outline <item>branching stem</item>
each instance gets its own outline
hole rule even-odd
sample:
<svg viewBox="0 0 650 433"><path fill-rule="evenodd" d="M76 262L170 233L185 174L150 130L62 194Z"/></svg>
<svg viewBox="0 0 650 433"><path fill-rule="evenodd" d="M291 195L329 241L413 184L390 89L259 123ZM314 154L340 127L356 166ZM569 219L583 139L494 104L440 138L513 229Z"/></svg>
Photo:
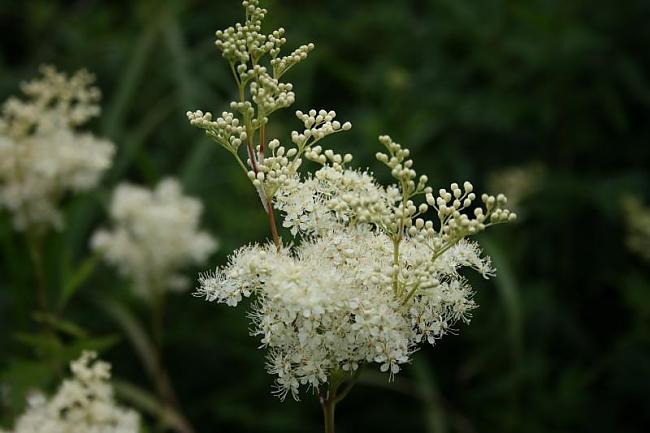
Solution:
<svg viewBox="0 0 650 433"><path fill-rule="evenodd" d="M352 376L348 376L348 374L342 371L338 371L337 373L333 373L329 379L329 385L327 389L322 391L320 395L320 402L323 413L325 433L335 433L335 413L336 405L346 397L356 383L361 371L360 365ZM347 376L347 383L339 393L339 389L346 381Z"/></svg>
<svg viewBox="0 0 650 433"><path fill-rule="evenodd" d="M321 396L321 404L323 412L324 420L324 425L325 433L335 433L335 419L336 395L337 394L333 393L327 397L329 398L324 399Z"/></svg>

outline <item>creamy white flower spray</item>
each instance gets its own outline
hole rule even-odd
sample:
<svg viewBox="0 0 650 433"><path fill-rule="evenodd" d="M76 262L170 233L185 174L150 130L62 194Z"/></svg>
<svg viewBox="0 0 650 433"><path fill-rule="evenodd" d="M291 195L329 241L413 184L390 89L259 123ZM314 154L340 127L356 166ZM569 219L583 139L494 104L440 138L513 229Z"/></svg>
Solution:
<svg viewBox="0 0 650 433"><path fill-rule="evenodd" d="M24 233L34 263L39 306L43 312L49 311L43 261L43 244L45 236L51 228L61 229L64 225L60 204L66 195L90 190L95 187L101 176L111 165L116 146L109 141L99 138L88 132L82 132L80 128L100 113L99 100L101 95L99 89L93 85L94 76L83 69L70 76L59 72L50 66L42 66L42 77L21 84L24 99L10 97L2 106L0 117L0 208L10 211L15 229Z"/></svg>
<svg viewBox="0 0 650 433"><path fill-rule="evenodd" d="M276 377L276 394L283 399L289 394L297 400L302 387L318 393L323 410L326 433L334 432L335 406L350 392L363 366L375 364L391 377L399 372L423 342L431 344L451 330L457 321L468 322L473 308L472 289L459 270L469 266L487 278L494 274L488 258L482 256L479 245L466 238L496 224L513 221L517 216L506 208L506 196L476 195L472 183L455 184L434 194L426 176L417 176L409 151L385 135L378 138L383 148L376 158L390 170L395 182L387 187L379 184L371 172L351 168L352 154L341 155L318 144L327 135L351 129L350 122L339 123L335 111L317 110L295 113L305 129L291 133L291 147L282 146L278 139L267 140L265 129L271 113L294 104L293 85L280 81L287 71L308 56L314 44L303 45L285 57L279 54L286 41L282 28L265 35L260 29L266 12L256 0L242 1L246 14L245 22L218 32L216 44L229 64L239 92L239 100L231 103L231 112L224 112L215 120L210 112L187 112L189 120L230 153L254 186L268 216L273 243L246 246L234 252L227 265L201 275L196 295L235 307L244 297L254 297L251 314L253 335L259 336L268 353L267 371ZM283 216L283 224L295 238L290 242L281 241L275 223L274 209ZM304 158L321 166L313 173L300 173Z"/></svg>
<svg viewBox="0 0 650 433"><path fill-rule="evenodd" d="M21 88L25 96L24 100L12 97L3 104L0 119L0 207L12 212L14 226L18 231L36 230L43 231L50 227L60 228L64 225L58 203L66 193L86 191L95 187L101 174L110 167L115 149L112 143L86 132L82 132L78 129L100 113L99 101L100 97L99 89L93 86L94 76L83 69L71 76L56 71L53 67L43 65L41 69L42 77L22 84Z"/></svg>
<svg viewBox="0 0 650 433"><path fill-rule="evenodd" d="M164 366L163 357L164 313L167 291L187 289L189 282L180 272L185 266L202 264L217 247L217 242L210 234L200 229L200 221L204 205L197 199L184 194L180 183L174 177L161 180L154 189L123 183L117 186L112 199L110 210L112 229L99 229L92 237L91 246L104 260L114 266L132 283L134 291L146 301L150 311L152 340L151 345L144 330L136 337L128 330L138 325L136 318L126 319L131 324L125 324L125 316L130 314L117 305L107 308L111 314L126 331L157 388L158 394L167 407L173 409L179 422L177 429L183 433L192 433L194 429L183 414L171 380Z"/></svg>
<svg viewBox="0 0 650 433"><path fill-rule="evenodd" d="M190 282L178 272L185 266L193 264L202 264L217 247L217 243L209 233L200 230L200 220L203 209L203 205L198 199L184 195L180 183L174 178L162 179L153 190L126 183L119 184L114 192L109 213L114 224L112 229L100 229L94 233L91 242L92 248L101 254L104 259L118 268L121 274L130 279L133 283L135 292L150 302L155 302L165 291L186 289Z"/></svg>
<svg viewBox="0 0 650 433"><path fill-rule="evenodd" d="M35 394L29 399L27 411L18 418L13 429L9 433L138 433L140 429L140 417L135 411L118 406L114 399L112 386L110 382L110 364L96 359L96 354L92 352L84 352L79 359L71 363L72 378L65 380L54 395L49 398L41 394Z"/></svg>

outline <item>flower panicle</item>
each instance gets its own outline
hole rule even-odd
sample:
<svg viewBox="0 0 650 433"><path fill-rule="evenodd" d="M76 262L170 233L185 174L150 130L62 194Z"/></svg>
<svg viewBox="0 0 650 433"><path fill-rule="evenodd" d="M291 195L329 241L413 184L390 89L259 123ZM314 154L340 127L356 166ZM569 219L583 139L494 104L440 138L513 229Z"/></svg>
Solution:
<svg viewBox="0 0 650 433"><path fill-rule="evenodd" d="M99 89L93 85L94 76L84 69L70 76L57 70L51 66L41 66L41 76L22 84L23 98L11 97L2 106L0 114L0 208L4 208L12 214L14 227L18 230L40 234L52 228L63 229L63 217L60 208L61 201L66 195L90 190L96 186L102 174L111 166L115 150L114 144L79 128L100 113L99 101L101 95Z"/></svg>
<svg viewBox="0 0 650 433"><path fill-rule="evenodd" d="M180 183L174 178L162 179L153 190L126 183L118 185L113 195L110 209L112 228L101 228L94 233L91 242L92 248L108 263L115 266L121 274L133 281L136 292L148 300L152 300L164 290L182 290L188 287L188 282L179 271L186 266L203 263L218 247L217 241L208 233L200 229L200 221L204 206L198 199L184 195Z"/></svg>
<svg viewBox="0 0 650 433"><path fill-rule="evenodd" d="M98 359L95 352L84 352L79 358L71 363L70 368L72 377L64 381L51 398L39 393L33 395L29 398L27 410L17 420L13 429L9 433L31 433L36 431L44 433L69 432L130 433L138 433L140 429L140 415L133 410L119 406L115 403L113 388L110 382L111 376L111 365Z"/></svg>
<svg viewBox="0 0 650 433"><path fill-rule="evenodd" d="M240 98L216 119L203 111L188 112L189 120L233 155L259 195L270 218L276 211L294 240L242 247L231 255L226 265L200 275L195 296L236 307L246 297L252 297L249 314L251 335L261 338L259 347L267 351L266 371L276 378L274 394L283 399L290 395L297 400L301 390L330 390L352 379L363 365L375 364L392 379L424 343L433 344L444 335L455 332L456 323L468 323L475 305L472 287L461 271L470 267L487 279L495 274L489 258L484 256L478 243L468 238L492 226L517 220L517 214L508 209L505 195L477 195L471 182L454 183L435 194L427 176L416 173L411 152L386 135L378 137L383 149L375 157L390 170L394 183L386 186L379 183L372 171L352 168L353 156L322 147L321 139L351 129L351 123L339 121L334 110L295 111L303 127L290 133L291 146L265 136L270 113L294 104L293 86L280 80L292 66L305 59L314 46L305 44L283 58L279 50L286 42L284 28L267 35L260 32L266 12L256 0L244 1L246 21L217 33L217 46L230 65ZM304 173L303 159L315 163L318 169Z"/></svg>

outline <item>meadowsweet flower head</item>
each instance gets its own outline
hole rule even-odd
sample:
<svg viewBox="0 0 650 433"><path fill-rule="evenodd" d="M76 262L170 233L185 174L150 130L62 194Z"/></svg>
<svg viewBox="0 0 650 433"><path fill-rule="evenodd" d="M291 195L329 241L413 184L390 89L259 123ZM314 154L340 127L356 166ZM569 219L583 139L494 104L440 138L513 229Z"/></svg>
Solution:
<svg viewBox="0 0 650 433"><path fill-rule="evenodd" d="M450 194L443 190L436 206L440 216L437 224L422 218L430 206L424 203L416 207L410 199L417 190L434 203L426 184L417 185L406 196L397 184L384 188L367 172L333 167L326 164L312 175L305 176L277 194L277 209L285 216L284 223L296 235L302 235L302 242L292 247L284 247L279 252L271 245L255 245L244 247L233 254L228 265L201 276L196 294L210 300L234 306L245 297L255 296L252 312L253 335L260 336L262 344L269 352L268 371L277 376L277 392L282 398L289 394L298 398L300 385L319 389L342 371L351 373L363 364L379 363L380 370L396 375L422 342L433 343L451 330L457 321L469 321L471 311L475 306L471 287L460 271L468 266L487 278L494 274L488 258L482 257L479 245L465 238L492 224L513 220L516 216L503 208L505 197L484 196L486 209L478 208L470 218L465 212L475 198L471 184L466 183L464 193L453 183Z"/></svg>
<svg viewBox="0 0 650 433"><path fill-rule="evenodd" d="M187 287L188 282L179 272L183 266L203 263L217 247L216 241L207 233L199 230L202 205L199 200L184 195L178 181L170 178L162 181L152 190L128 184L121 184L115 190L111 205L110 214L114 226L111 230L102 229L96 232L92 239L92 247L102 255L106 261L116 266L123 275L133 280L134 287L139 294L148 297L162 290L169 289L182 289Z"/></svg>
<svg viewBox="0 0 650 433"><path fill-rule="evenodd" d="M42 77L22 84L22 90L26 99L10 98L4 103L0 117L0 207L12 213L14 226L19 230L34 228L41 230L51 227L60 228L63 224L59 207L60 200L66 193L85 191L93 188L104 171L110 166L114 152L114 145L89 133L82 132L78 129L99 113L100 91L92 85L95 78L84 69L71 76L57 72L53 67L41 67Z"/></svg>
<svg viewBox="0 0 650 433"><path fill-rule="evenodd" d="M252 311L253 335L260 336L262 345L269 350L268 371L277 377L277 394L284 398L289 393L297 399L300 385L316 388L321 387L339 370L354 372L362 364L377 363L382 371L399 372L402 364L408 363L419 342L427 341L432 344L446 333L459 320L469 320L471 310L475 307L470 286L458 272L462 266L472 265L484 271L489 267L489 262L477 255L477 246L469 241L458 244L435 262L428 262L413 239L404 244L405 253L400 264L400 283L407 287L420 286L421 290L407 302L393 291L393 249L391 240L383 234L364 227L342 231L336 231L304 241L297 247L276 252L272 245L244 247L234 254L228 266L202 276L197 294L204 296L209 300L235 305L244 297L255 296L256 300Z"/></svg>
<svg viewBox="0 0 650 433"><path fill-rule="evenodd" d="M358 372L361 366L374 364L391 377L399 372L423 342L433 344L461 321L468 321L474 306L472 289L461 269L472 268L486 278L495 274L488 258L483 257L479 245L467 238L493 225L513 221L518 217L508 209L505 194L477 196L471 183L453 184L435 194L426 176L417 174L409 150L385 135L378 138L384 150L375 157L389 169L394 181L388 186L381 185L369 170L351 168L352 156L324 148L321 141L332 134L350 130L351 123L338 121L335 111L313 109L294 113L302 125L301 131L292 131L288 146L266 136L265 126L271 113L293 102L292 87L281 87L278 80L288 67L305 58L312 45L303 46L286 58L276 57L285 41L283 28L267 36L260 31L265 12L257 0L243 1L247 22L217 33L217 45L230 65L241 99L230 104L235 113L225 112L217 120L203 111L187 112L191 124L205 130L206 134L232 154L254 187L269 218L273 243L244 246L231 255L226 265L200 275L195 295L234 307L246 297L254 298L251 307L252 334L259 337L268 352L267 371L276 377L276 393L283 399L289 394L298 399L301 387L319 391L324 407L336 404L338 387ZM276 231L275 212L295 239L283 243ZM311 173L302 171L304 160L319 167ZM270 68L261 67L263 56L270 56ZM240 154L245 147L245 160Z"/></svg>
<svg viewBox="0 0 650 433"><path fill-rule="evenodd" d="M95 353L85 352L79 359L71 363L72 378L64 381L54 395L49 398L41 394L33 395L29 400L29 406L25 413L18 418L11 433L136 433L140 431L140 421L137 412L116 405L110 380L110 365L102 361L97 361Z"/></svg>

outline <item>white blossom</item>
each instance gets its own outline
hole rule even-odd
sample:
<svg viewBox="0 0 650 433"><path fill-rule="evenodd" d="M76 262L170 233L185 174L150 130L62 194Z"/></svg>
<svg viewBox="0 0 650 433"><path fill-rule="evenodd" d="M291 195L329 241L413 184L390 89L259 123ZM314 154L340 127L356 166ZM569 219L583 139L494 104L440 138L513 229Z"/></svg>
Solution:
<svg viewBox="0 0 650 433"><path fill-rule="evenodd" d="M135 411L118 406L114 400L113 391L110 381L110 365L102 361L96 361L96 354L89 352L85 352L79 359L71 363L73 377L64 381L54 395L49 398L40 393L29 397L27 411L18 418L13 429L9 433L138 433L140 429L140 417Z"/></svg>
<svg viewBox="0 0 650 433"><path fill-rule="evenodd" d="M101 229L94 234L91 242L93 248L101 254L106 261L116 266L123 275L131 279L137 292L142 296L149 297L161 290L170 289L183 289L187 287L188 282L179 272L184 266L203 263L210 254L216 250L217 244L211 235L198 229L203 208L202 203L197 199L183 195L180 184L174 179L169 178L160 182L153 191L145 188L128 184L120 184L114 192L110 212L113 226L111 230Z"/></svg>
<svg viewBox="0 0 650 433"><path fill-rule="evenodd" d="M99 90L92 86L94 76L83 70L70 77L58 72L53 67L41 67L43 77L23 84L21 88L27 99L10 98L3 104L0 119L0 208L4 208L11 212L15 229L22 230L33 228L44 229L51 226L60 229L63 225L59 202L66 193L86 191L95 187L102 173L110 166L114 153L114 146L111 142L80 131L79 127L99 114Z"/></svg>
<svg viewBox="0 0 650 433"><path fill-rule="evenodd" d="M301 387L320 391L323 406L335 404L341 383L353 383L352 377L363 365L376 364L381 371L395 376L423 342L434 343L461 321L467 322L474 307L472 290L461 269L472 268L488 279L494 272L488 259L483 257L478 244L466 239L490 226L516 220L516 214L507 209L505 194L476 196L470 182L453 183L435 196L426 176L417 176L409 151L385 135L378 138L385 150L375 155L389 170L395 182L387 186L380 185L371 171L349 168L353 156L324 149L320 143L327 136L351 129L351 123L337 121L335 111L313 109L294 113L304 127L291 133L291 144L286 147L277 139L266 140L266 126L270 113L294 103L293 87L278 80L293 65L306 57L314 45L303 45L288 56L278 57L285 40L283 28L268 35L261 33L261 23L267 11L259 7L259 0L243 0L247 21L217 33L217 45L230 66L241 99L230 104L233 113L225 112L215 122L211 113L187 112L191 124L205 130L206 134L231 153L256 190L268 215L274 243L246 246L232 253L226 265L200 275L195 295L233 307L250 296L252 331L267 351L267 371L276 377L276 395L298 398ZM276 230L274 209L282 218L282 226L288 229L293 239L283 242ZM301 174L304 159L322 166L312 173ZM270 57L270 68L262 66L264 56ZM245 148L246 160L239 154Z"/></svg>
<svg viewBox="0 0 650 433"><path fill-rule="evenodd" d="M423 232L409 233L404 222L397 263L391 220L403 217L403 205L397 198L398 186L381 187L369 173L326 165L311 176L299 177L285 189L278 192L276 205L285 216L285 226L302 235L302 243L278 250L271 244L246 246L234 252L226 266L200 276L196 295L235 307L243 298L254 296L251 314L252 334L260 337L262 345L268 349L267 371L276 376L277 394L282 398L289 394L298 399L300 385L318 389L341 371L352 372L364 364L379 364L380 371L397 374L422 342L433 343L451 330L458 320L469 321L471 309L475 308L472 289L459 270L467 267L475 269L486 278L494 274L488 258L483 258L477 243L464 239L469 229L458 239L442 241L449 219L430 236L426 235L427 222L420 224ZM495 207L482 217L484 221L499 208Z"/></svg>
<svg viewBox="0 0 650 433"><path fill-rule="evenodd" d="M338 225L352 223L373 223L385 226L391 215L390 210L391 195L385 189L378 185L371 173L352 170L344 170L341 166L337 167L327 165L302 181L289 182L276 194L276 208L284 213L284 226L291 229L291 234L314 234L335 229Z"/></svg>

